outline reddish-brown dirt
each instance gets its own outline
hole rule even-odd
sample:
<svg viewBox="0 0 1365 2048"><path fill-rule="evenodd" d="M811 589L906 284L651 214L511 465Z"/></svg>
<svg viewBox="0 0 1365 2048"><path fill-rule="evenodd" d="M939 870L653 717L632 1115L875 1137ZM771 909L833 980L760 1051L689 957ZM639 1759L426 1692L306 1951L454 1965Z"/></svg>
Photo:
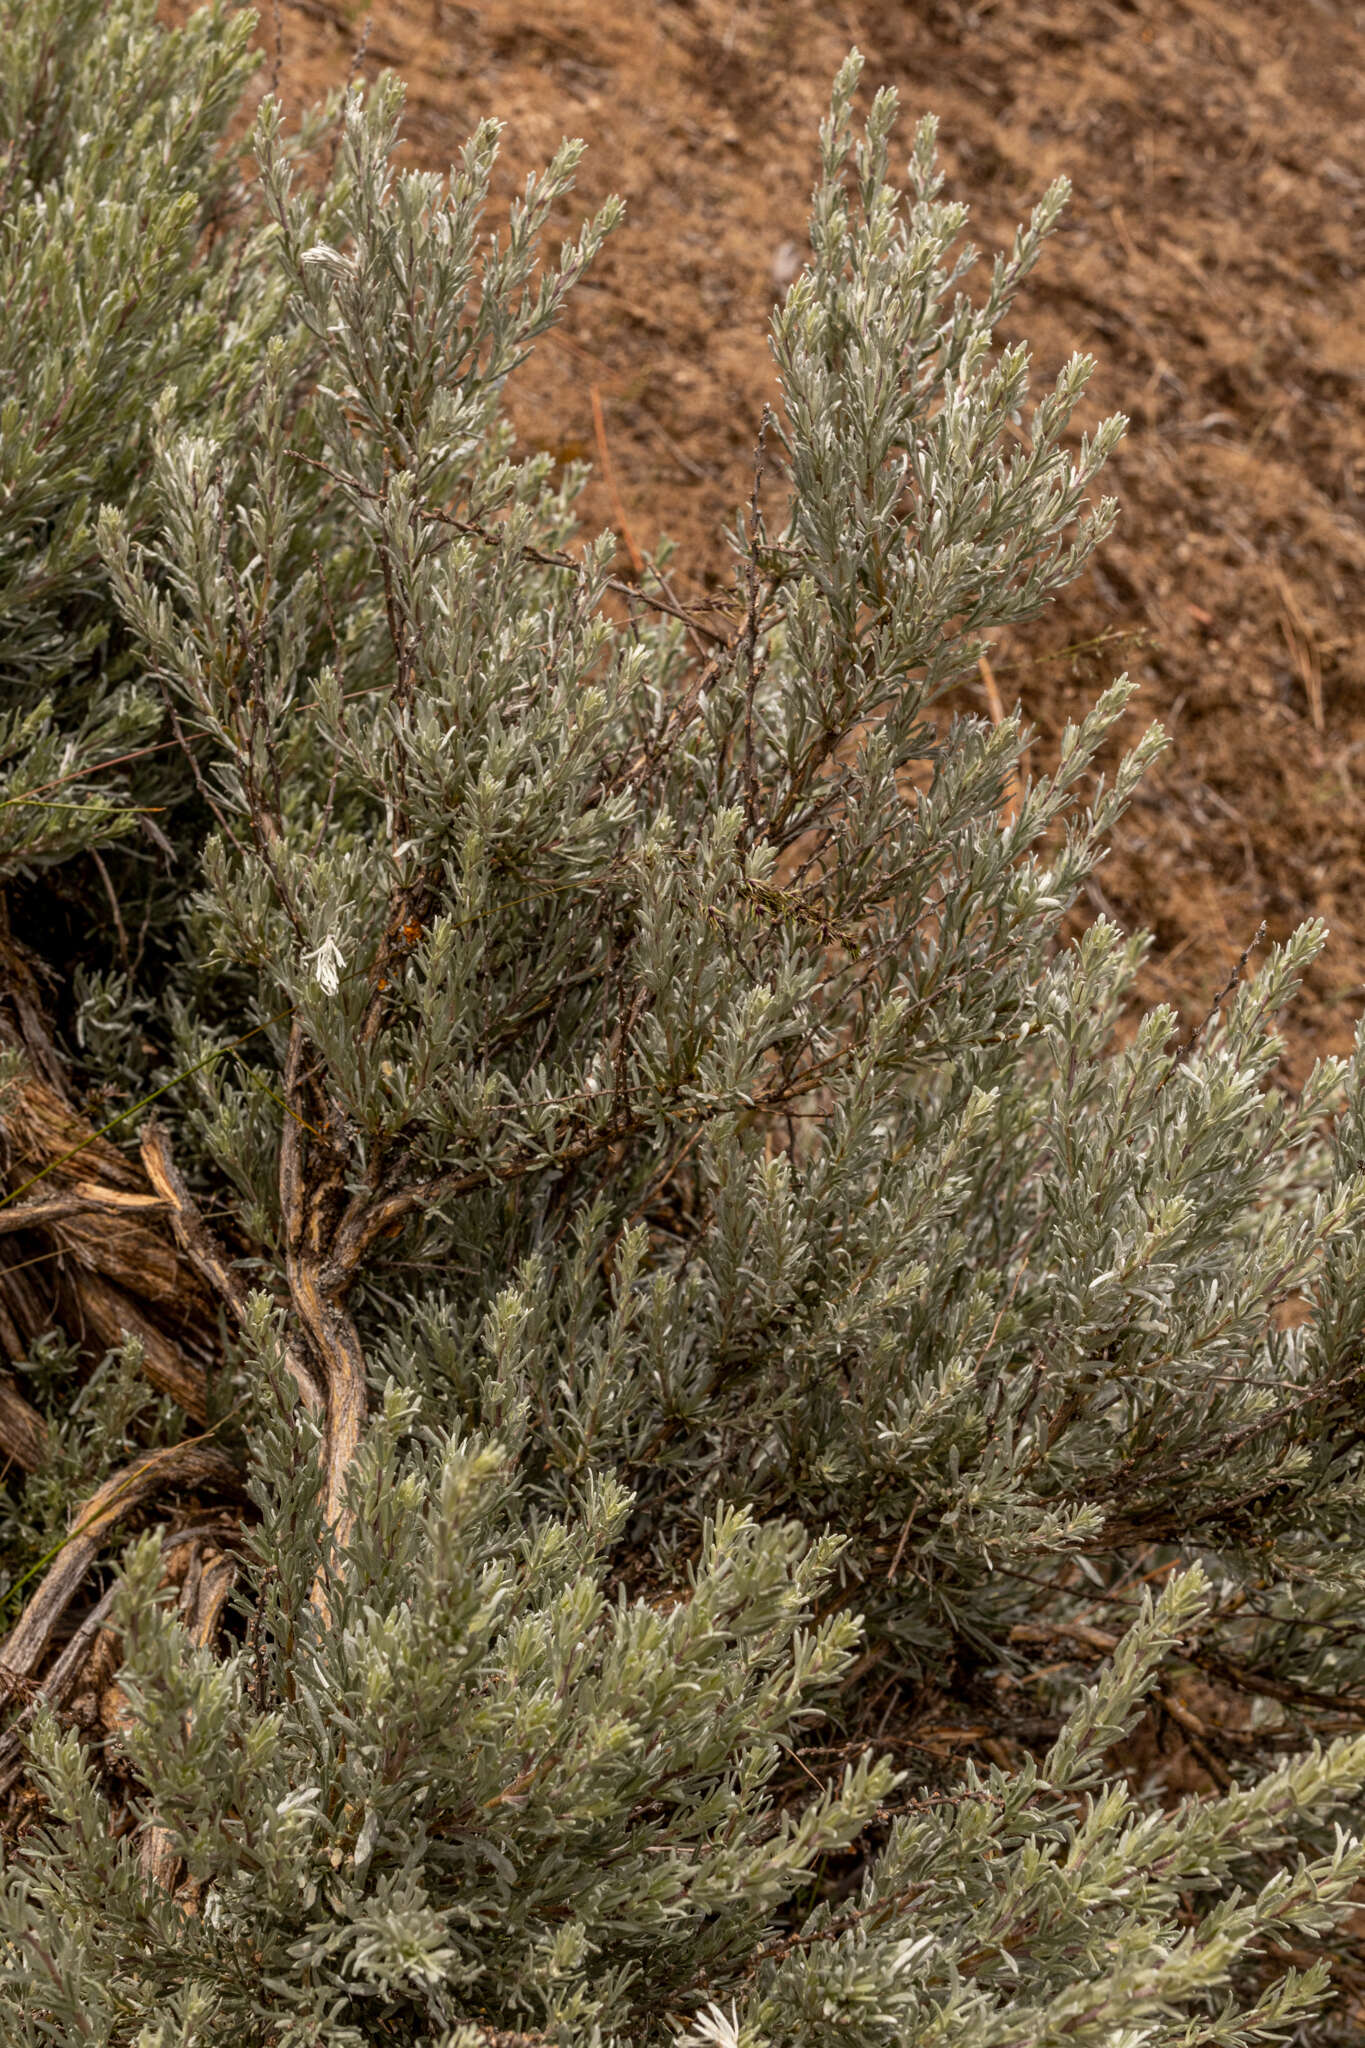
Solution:
<svg viewBox="0 0 1365 2048"><path fill-rule="evenodd" d="M1088 419L1123 409L1133 425L1109 475L1123 508L1119 529L1083 581L1036 624L999 647L994 667L1007 704L1017 696L1039 731L1038 755L1119 668L1143 682L1134 723L1160 716L1176 743L1120 832L1093 903L1157 936L1142 992L1200 1013L1264 916L1274 937L1319 914L1333 932L1295 1013L1290 1068L1347 1044L1365 992L1365 921L1360 852L1365 829L1365 312L1361 279L1365 197L1365 8L1342 0L976 0L562 0L532 8L522 0L376 0L371 17L339 0L266 0L259 36L291 112L347 77L393 67L407 80L410 158L442 169L478 117L505 121L504 192L571 133L591 143L572 214L621 192L629 217L577 299L564 333L523 371L512 405L523 440L565 456L597 453L592 392L597 387L617 491L593 484L587 516L647 545L674 536L683 584L697 591L727 575L720 528L745 493L756 427L774 385L764 329L782 266L802 243L818 125L834 69L851 43L867 55L866 86L896 85L906 117L937 111L949 192L972 205L976 241L993 252L1057 171L1076 188L1067 221L1012 317L1011 333L1032 339L1040 382L1077 346L1098 358Z"/></svg>

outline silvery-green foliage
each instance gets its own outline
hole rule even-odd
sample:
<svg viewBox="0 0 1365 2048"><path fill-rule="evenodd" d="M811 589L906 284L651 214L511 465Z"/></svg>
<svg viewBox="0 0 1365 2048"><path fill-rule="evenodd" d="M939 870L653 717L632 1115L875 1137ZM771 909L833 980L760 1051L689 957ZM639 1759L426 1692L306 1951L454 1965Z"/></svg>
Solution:
<svg viewBox="0 0 1365 2048"><path fill-rule="evenodd" d="M32 1738L37 1772L57 1822L102 1836L97 1859L13 1875L4 1913L10 1929L66 1915L124 1930L97 1958L74 1931L55 1959L81 1985L96 2039L116 2040L125 2010L159 2014L179 1996L198 2005L205 2042L230 2027L252 2039L417 2040L467 2014L535 2007L576 2039L716 1972L732 1977L821 1856L847 1848L874 1814L894 1775L868 1758L799 1814L778 1815L767 1792L785 1743L848 1664L859 1630L848 1614L803 1628L832 1547L731 1511L707 1527L686 1599L655 1606L612 1602L602 1586L602 1558L629 1506L610 1481L586 1490L571 1521L508 1524L506 1459L494 1447L451 1439L414 1459L398 1450L414 1419L396 1392L385 1403L357 1479L365 1506L363 1582L334 1609L327 1629L282 1598L262 1660L194 1653L155 1599L161 1548L153 1537L130 1553L120 1598L130 1716L126 1747L151 1812L182 1841L199 1911L149 1901L133 1837L117 1844L81 1746L44 1720ZM263 1529L259 1561L279 1565L279 1549Z"/></svg>
<svg viewBox="0 0 1365 2048"><path fill-rule="evenodd" d="M155 1536L128 1553L117 1608L125 1712L104 1769L51 1714L32 1717L32 1766L47 1812L9 1857L0 1902L0 2014L16 2043L536 2043L1147 2048L1338 2038L1322 1959L1361 1876L1362 1507L1359 1445L1365 1042L1292 1096L1275 1082L1276 1022L1323 933L1298 933L1186 1044L1164 1011L1121 1030L1142 946L1103 921L1069 944L1063 926L1161 735L1096 775L1130 688L1116 683L1009 806L1026 735L949 705L993 631L1028 617L1081 568L1114 515L1090 493L1122 422L1072 436L1087 363L1030 401L1027 353L991 338L1061 212L1054 187L977 296L923 122L903 193L889 174L890 94L855 134L852 58L823 133L810 266L773 319L781 404L736 532L736 605L727 631L611 585L609 538L572 547L578 475L519 454L501 415L503 388L613 224L611 207L548 260L542 246L578 160L566 145L492 238L483 223L498 135L484 124L445 179L393 172L399 89L350 95L330 175L297 179L270 100L256 123L265 229L246 228L231 289L256 359L138 417L156 460L135 505L104 481L97 533L139 704L165 692L198 778L167 828L184 844L212 817L171 990L86 980L80 1028L114 1071L133 1015L175 1047L174 1142L255 1290L230 1346L253 1505L234 1639L196 1649L161 1601ZM1007 1678L1048 1739L930 1786L878 1759L861 1713L869 1668L902 1699ZM1217 1793L1170 1805L1113 1757L1150 1700L1191 1668L1258 1701ZM298 1404L289 1345L363 1369L369 1417L338 1467L338 1412ZM857 1729L841 1776L799 1749L816 1714ZM239 47L217 16L188 32L224 54ZM148 1875L155 1843L172 1850L177 1889Z"/></svg>
<svg viewBox="0 0 1365 2048"><path fill-rule="evenodd" d="M137 822L126 775L100 767L156 740L164 714L140 667L127 659L108 603L94 536L95 513L113 501L141 531L153 440L169 423L230 422L255 385L263 340L278 320L278 305L256 266L241 264L243 188L223 139L252 66L249 14L216 5L165 31L150 0L7 0L0 12L0 208L0 294L7 309L0 400L0 872L32 868L124 834ZM139 779L143 798L157 784L144 772Z"/></svg>

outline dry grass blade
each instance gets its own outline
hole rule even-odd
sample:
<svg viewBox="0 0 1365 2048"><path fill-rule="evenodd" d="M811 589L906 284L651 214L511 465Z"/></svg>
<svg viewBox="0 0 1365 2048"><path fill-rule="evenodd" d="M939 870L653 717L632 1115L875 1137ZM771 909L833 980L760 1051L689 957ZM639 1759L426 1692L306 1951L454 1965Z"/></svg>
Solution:
<svg viewBox="0 0 1365 2048"><path fill-rule="evenodd" d="M991 722L997 729L1004 720L1005 714L995 675L987 656L983 653L979 658L978 664ZM1001 815L1004 823L1012 822L1017 812L1020 799L1020 784L1017 769L1011 769L1006 785L1005 800Z"/></svg>
<svg viewBox="0 0 1365 2048"><path fill-rule="evenodd" d="M1312 724L1319 734L1324 731L1324 713L1321 659L1313 633L1289 583L1279 566L1272 568L1272 577L1280 603L1280 624L1296 674L1304 689Z"/></svg>

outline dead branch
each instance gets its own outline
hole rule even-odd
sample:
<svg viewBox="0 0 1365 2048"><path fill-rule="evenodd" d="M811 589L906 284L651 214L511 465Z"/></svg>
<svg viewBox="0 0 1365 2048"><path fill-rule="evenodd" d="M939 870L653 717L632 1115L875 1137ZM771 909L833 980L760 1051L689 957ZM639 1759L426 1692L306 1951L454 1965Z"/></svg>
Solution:
<svg viewBox="0 0 1365 2048"><path fill-rule="evenodd" d="M223 1451L198 1439L148 1453L109 1478L80 1508L72 1530L0 1651L0 1699L11 1697L32 1677L49 1648L54 1631L109 1534L124 1517L167 1486L208 1486L240 1491L242 1475Z"/></svg>
<svg viewBox="0 0 1365 2048"><path fill-rule="evenodd" d="M118 1592L117 1583L110 1587L84 1618L50 1666L41 1684L27 1686L23 1707L0 1738L0 1799L9 1792L23 1772L24 1730L42 1705L59 1710L77 1694L87 1674L90 1658L99 1637L105 1629ZM201 1524L168 1534L163 1541L163 1553L168 1557L185 1544L202 1544L207 1536L220 1544L225 1538L223 1530ZM224 1587L224 1601L231 1585ZM221 1601L217 1611L221 1619Z"/></svg>
<svg viewBox="0 0 1365 2048"><path fill-rule="evenodd" d="M327 1525L338 1544L344 1543L351 1527L344 1503L346 1477L359 1444L367 1407L365 1362L356 1326L331 1293L322 1288L316 1261L290 1257L287 1266L292 1298L322 1367L327 1393L325 1437L325 1513Z"/></svg>
<svg viewBox="0 0 1365 2048"><path fill-rule="evenodd" d="M162 1227L167 1202L145 1182L136 1165L98 1133L36 1065L8 1093L4 1102L3 1137L10 1184L19 1198L0 1202L0 1235L35 1233L52 1243L54 1286L40 1293L20 1270L26 1260L0 1265L0 1342L11 1359L23 1358L36 1335L51 1324L53 1295L59 1285L76 1312L71 1320L81 1336L105 1351L135 1337L143 1348L145 1376L200 1423L207 1413L206 1371L191 1353L211 1357L212 1339L207 1296ZM28 1470L41 1454L32 1419L15 1407L15 1399L0 1399L0 1447ZM42 1038L36 1007L28 1003L22 1045L30 1057ZM14 964L6 947L0 960L7 1004L15 1005ZM15 1044L21 1038L10 1019L0 1017L0 1041ZM148 1311L168 1316L180 1335L174 1341ZM41 1181L41 1191L24 1200L24 1189Z"/></svg>
<svg viewBox="0 0 1365 2048"><path fill-rule="evenodd" d="M152 1385L175 1400L195 1422L203 1423L207 1413L207 1380L203 1371L186 1359L181 1349L167 1338L120 1288L113 1286L98 1272L84 1274L79 1290L79 1303L87 1324L102 1349L115 1349L131 1337L143 1346L143 1372Z"/></svg>
<svg viewBox="0 0 1365 2048"><path fill-rule="evenodd" d="M0 1458L8 1465L16 1465L26 1473L33 1473L44 1462L47 1446L47 1429L43 1417L22 1395L8 1374L0 1374Z"/></svg>
<svg viewBox="0 0 1365 2048"><path fill-rule="evenodd" d="M171 1225L181 1250L209 1286L225 1302L239 1326L246 1316L250 1293L233 1262L206 1225L171 1155L168 1135L160 1121L151 1118L143 1125L140 1137L142 1159L153 1186L168 1208ZM322 1397L302 1347L291 1337L285 1339L285 1361L309 1413L317 1414L322 1408Z"/></svg>
<svg viewBox="0 0 1365 2048"><path fill-rule="evenodd" d="M346 1476L358 1445L366 1411L366 1376L364 1359L356 1327L342 1306L349 1277L324 1279L324 1262L331 1246L324 1212L335 1194L334 1177L324 1168L310 1175L306 1139L311 1127L307 1111L315 1108L309 1093L308 1062L302 1030L297 1020L292 1028L285 1077L286 1115L281 1137L279 1183L286 1247L286 1270L292 1303L317 1359L326 1393L324 1441L324 1510L327 1526L338 1544L344 1543L350 1529L344 1503ZM315 1604L322 1597L314 1586Z"/></svg>
<svg viewBox="0 0 1365 2048"><path fill-rule="evenodd" d="M20 1713L0 1738L0 1798L8 1793L23 1772L23 1730L42 1704L59 1709L76 1690L89 1654L114 1605L119 1587L110 1587L81 1623L51 1666L42 1684L29 1689Z"/></svg>

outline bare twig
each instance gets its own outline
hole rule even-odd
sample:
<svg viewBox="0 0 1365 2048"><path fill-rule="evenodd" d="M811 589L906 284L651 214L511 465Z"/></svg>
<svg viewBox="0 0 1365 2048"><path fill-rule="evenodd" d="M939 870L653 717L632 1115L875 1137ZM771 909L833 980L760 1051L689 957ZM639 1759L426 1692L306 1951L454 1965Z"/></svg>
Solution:
<svg viewBox="0 0 1365 2048"><path fill-rule="evenodd" d="M1225 1001L1241 984L1250 955L1266 936L1267 926L1263 919L1255 933L1242 952L1223 985L1215 996L1206 1014L1177 1054L1176 1064L1180 1064L1192 1056L1202 1043Z"/></svg>
<svg viewBox="0 0 1365 2048"><path fill-rule="evenodd" d="M366 56L373 26L373 15L367 15L359 39L352 57L345 84L345 94L349 94Z"/></svg>
<svg viewBox="0 0 1365 2048"><path fill-rule="evenodd" d="M121 961L125 971L130 968L131 959L126 931L117 894L114 888L106 866L98 850L91 848L91 857L99 874L111 910Z"/></svg>
<svg viewBox="0 0 1365 2048"><path fill-rule="evenodd" d="M728 637L664 594L656 594L618 579L606 578L606 589L681 621L713 645L727 650L731 644ZM412 506L413 516L491 546L504 546L502 536L484 526L434 508ZM382 494L331 466L298 450L289 450L291 458L325 474L344 488L374 502L382 502ZM582 563L564 552L547 550L525 542L517 544L517 552L539 566L565 570L581 578L586 572Z"/></svg>
<svg viewBox="0 0 1365 2048"><path fill-rule="evenodd" d="M278 97L279 87L283 57L283 37L281 13L279 0L272 0L272 10L274 41L274 48L269 93L272 98Z"/></svg>

